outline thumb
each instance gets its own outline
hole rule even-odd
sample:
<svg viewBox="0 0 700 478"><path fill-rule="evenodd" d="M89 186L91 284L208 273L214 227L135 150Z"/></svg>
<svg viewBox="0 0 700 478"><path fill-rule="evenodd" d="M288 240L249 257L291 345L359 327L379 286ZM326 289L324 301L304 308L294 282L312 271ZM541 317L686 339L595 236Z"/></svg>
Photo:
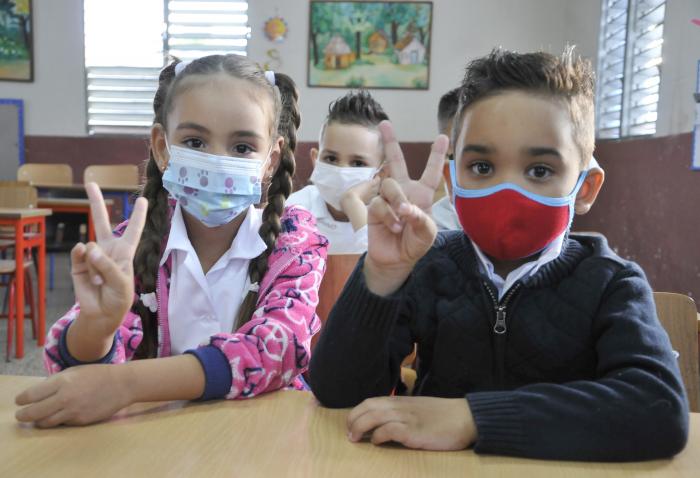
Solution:
<svg viewBox="0 0 700 478"><path fill-rule="evenodd" d="M406 226L410 228L414 234L415 238L418 242L419 248L423 250L420 253L421 256L431 247L437 235L437 226L431 217L424 211L416 205L407 203L403 203L399 209L399 217L405 222Z"/></svg>

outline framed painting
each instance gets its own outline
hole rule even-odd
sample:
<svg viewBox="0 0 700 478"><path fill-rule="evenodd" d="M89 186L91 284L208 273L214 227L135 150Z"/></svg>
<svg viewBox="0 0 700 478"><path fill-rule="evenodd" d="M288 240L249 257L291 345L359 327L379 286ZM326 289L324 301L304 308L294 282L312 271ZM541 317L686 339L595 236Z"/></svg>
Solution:
<svg viewBox="0 0 700 478"><path fill-rule="evenodd" d="M0 0L0 81L33 81L33 39L32 0Z"/></svg>
<svg viewBox="0 0 700 478"><path fill-rule="evenodd" d="M432 2L414 2L318 1L312 0L310 4L307 83L309 87L412 89L428 89L429 85L432 14Z"/></svg>

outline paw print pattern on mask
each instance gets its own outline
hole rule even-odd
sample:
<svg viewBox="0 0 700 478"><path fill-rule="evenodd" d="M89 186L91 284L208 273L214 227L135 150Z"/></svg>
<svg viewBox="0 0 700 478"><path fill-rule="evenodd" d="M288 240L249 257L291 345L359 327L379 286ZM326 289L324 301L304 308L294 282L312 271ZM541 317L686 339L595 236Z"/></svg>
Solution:
<svg viewBox="0 0 700 478"><path fill-rule="evenodd" d="M229 177L228 176L225 180L224 184L225 192L231 194L229 193L233 193L236 190L233 178Z"/></svg>
<svg viewBox="0 0 700 478"><path fill-rule="evenodd" d="M186 195L193 196L197 196L198 194L198 190L194 188L192 188L185 186L183 189L183 190Z"/></svg>
<svg viewBox="0 0 700 478"><path fill-rule="evenodd" d="M204 170L200 171L197 175L199 178L199 183L201 187L205 187L209 184L208 171Z"/></svg>
<svg viewBox="0 0 700 478"><path fill-rule="evenodd" d="M188 180L188 172L186 167L180 167L179 172L178 182L182 184L185 184Z"/></svg>

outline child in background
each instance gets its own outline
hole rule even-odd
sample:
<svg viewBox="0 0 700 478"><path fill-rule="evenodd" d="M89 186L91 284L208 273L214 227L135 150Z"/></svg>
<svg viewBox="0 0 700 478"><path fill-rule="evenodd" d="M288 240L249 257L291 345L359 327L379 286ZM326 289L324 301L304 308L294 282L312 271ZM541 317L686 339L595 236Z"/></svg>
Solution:
<svg viewBox="0 0 700 478"><path fill-rule="evenodd" d="M388 118L379 103L365 90L349 93L330 104L328 114L321 129L318 149L311 149L311 157L314 167L310 180L312 184L292 194L287 203L306 207L316 218L318 230L329 239L329 254L359 254L367 251L367 212L366 205L377 193L380 180L378 176L383 160L383 150L377 125Z"/></svg>
<svg viewBox="0 0 700 478"><path fill-rule="evenodd" d="M325 263L327 241L317 233L312 215L298 207L285 208L285 200L291 191L297 128L300 122L295 83L285 75L262 71L250 59L235 55L212 55L188 63L173 62L162 70L154 102L155 115L143 196L137 201L131 220L112 234L101 194L95 183L87 185L98 243L77 244L71 254L73 283L78 303L49 330L44 360L51 377L17 396L17 419L45 427L88 424L105 419L134 402L228 398L248 398L299 383L299 375L307 368L311 336L321 328L315 310Z"/></svg>
<svg viewBox="0 0 700 478"><path fill-rule="evenodd" d="M474 446L475 452L561 460L632 461L670 457L685 448L688 432L688 402L668 336L657 319L652 291L639 265L617 256L600 235L569 235L573 213L584 214L591 208L603 183L603 171L589 168L594 146L594 84L591 66L568 49L560 58L546 53L520 54L498 50L468 65L454 127L455 160L450 164L455 203L462 230L439 233L427 212L439 182L448 147L446 136L438 136L420 182L411 180L390 123L381 124L389 177L383 180L379 195L369 205L369 248L330 315L312 358L308 378L313 391L324 406L355 407L348 416L349 439L356 442L369 433L374 444L396 441L414 449L455 450ZM418 352L417 381L412 396L387 396L398 383L400 362L416 343Z"/></svg>
<svg viewBox="0 0 700 478"><path fill-rule="evenodd" d="M452 192L449 173L449 162L452 157L451 148L448 153L443 176L445 180L438 188L446 188L447 194L434 203L432 207L431 215L439 230L459 230L461 227L456 212L452 203ZM459 104L459 88L456 88L444 94L441 98L438 107L438 125L439 133L449 137L451 136L454 115L456 114Z"/></svg>

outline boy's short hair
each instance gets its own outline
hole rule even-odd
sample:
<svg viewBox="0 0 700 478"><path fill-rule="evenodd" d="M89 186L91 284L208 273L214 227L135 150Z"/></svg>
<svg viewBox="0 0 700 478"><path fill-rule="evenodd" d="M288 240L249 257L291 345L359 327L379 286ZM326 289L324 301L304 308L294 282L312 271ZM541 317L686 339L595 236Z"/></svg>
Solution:
<svg viewBox="0 0 700 478"><path fill-rule="evenodd" d="M329 111L322 128L320 136L322 140L326 126L333 123L364 126L370 128L376 127L381 121L390 119L381 106L366 90L359 90L349 92L343 96L333 101L329 106Z"/></svg>
<svg viewBox="0 0 700 478"><path fill-rule="evenodd" d="M438 107L438 112L437 116L439 132L441 133L446 132L450 122L454 117L458 110L460 94L460 87L451 90L444 94L440 99Z"/></svg>
<svg viewBox="0 0 700 478"><path fill-rule="evenodd" d="M593 154L595 138L594 123L594 73L590 62L573 53L574 47L567 47L560 57L545 52L519 53L499 49L495 49L488 55L468 63L460 91L460 99L457 120L453 126L453 137L455 142L459 134L464 113L469 107L478 101L506 91L522 91L561 100L566 104L573 126L574 140L580 152L583 165L587 164Z"/></svg>

